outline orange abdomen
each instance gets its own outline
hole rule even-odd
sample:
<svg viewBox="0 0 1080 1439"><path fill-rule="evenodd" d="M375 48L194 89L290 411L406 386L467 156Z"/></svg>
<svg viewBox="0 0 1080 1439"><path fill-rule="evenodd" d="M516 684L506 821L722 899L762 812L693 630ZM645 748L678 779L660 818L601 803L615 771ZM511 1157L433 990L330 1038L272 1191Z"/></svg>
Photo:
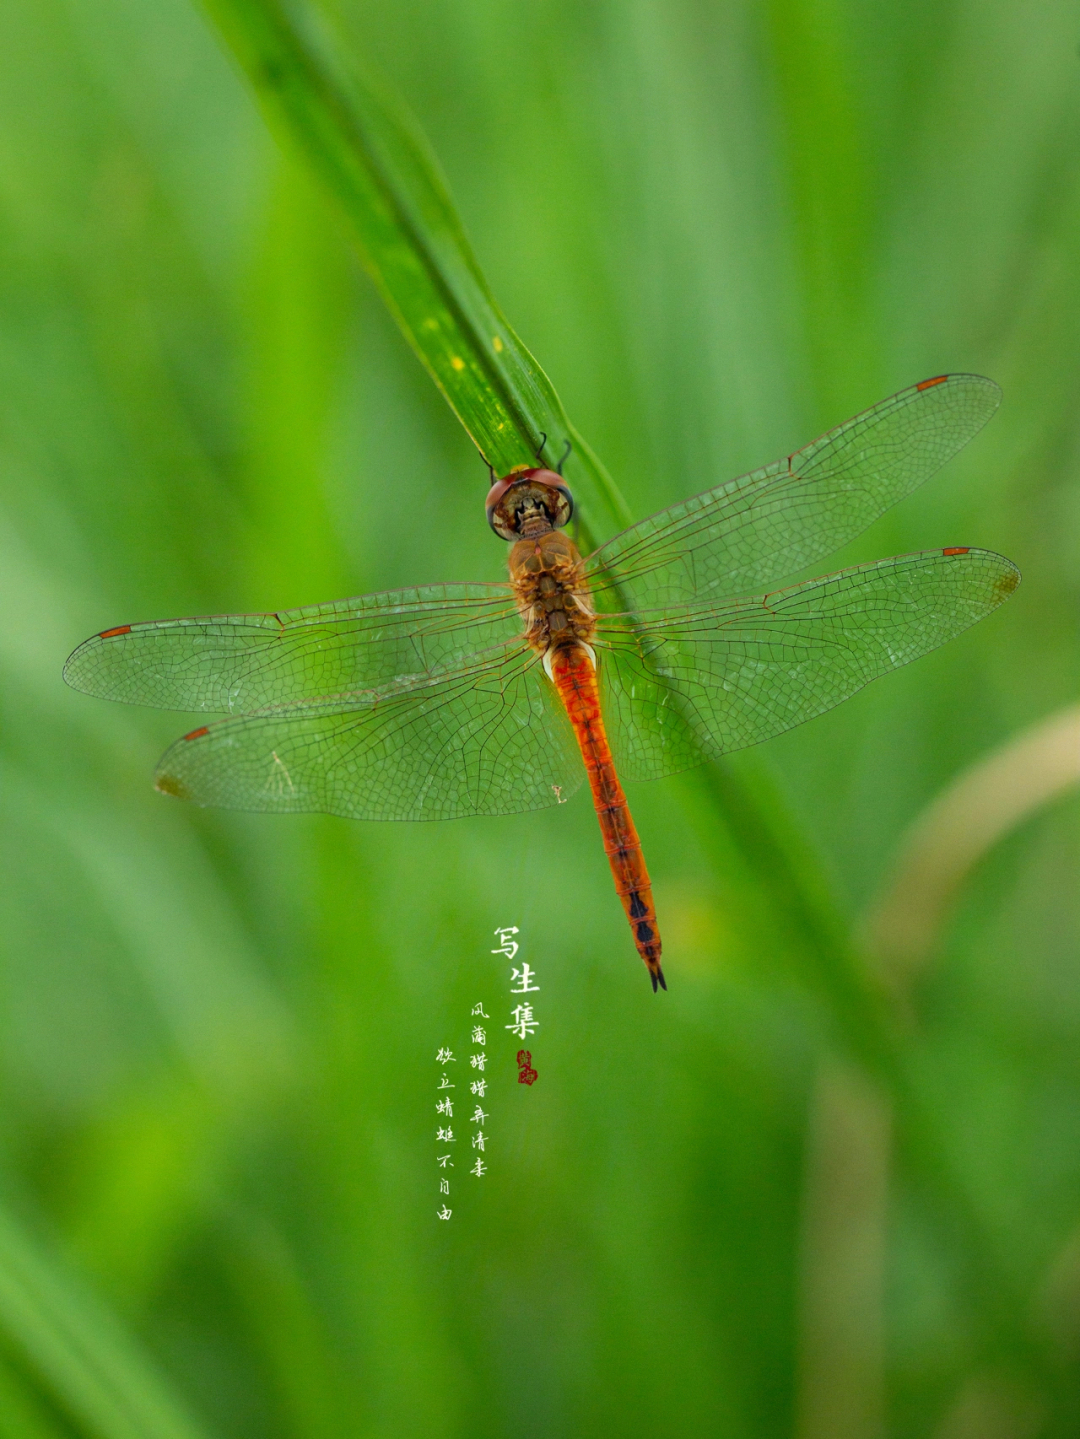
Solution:
<svg viewBox="0 0 1080 1439"><path fill-rule="evenodd" d="M551 673L578 739L616 888L628 919L638 951L649 970L655 992L658 985L667 989L660 963L661 944L652 897L651 886L640 843L620 781L615 770L602 719L596 674L588 653L582 645L573 643L559 646L550 652Z"/></svg>

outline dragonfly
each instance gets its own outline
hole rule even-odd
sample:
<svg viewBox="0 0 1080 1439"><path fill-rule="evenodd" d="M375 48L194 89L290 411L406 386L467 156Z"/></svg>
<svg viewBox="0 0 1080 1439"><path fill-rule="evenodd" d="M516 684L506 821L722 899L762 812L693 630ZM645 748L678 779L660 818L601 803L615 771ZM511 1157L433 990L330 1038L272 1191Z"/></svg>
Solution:
<svg viewBox="0 0 1080 1439"><path fill-rule="evenodd" d="M118 625L92 636L68 658L64 677L76 690L115 701L226 716L192 730L168 748L156 771L157 790L205 806L285 813L319 811L368 821L417 821L532 811L563 804L588 780L616 890L655 991L666 986L652 885L622 782L659 778L769 739L831 709L869 683L945 643L991 612L1015 590L1021 576L1010 560L984 549L955 546L889 558L775 589L857 535L936 471L984 426L1001 399L997 385L982 376L955 373L922 380L774 463L661 510L582 556L566 530L575 502L560 472L542 466L520 467L494 483L485 503L490 528L509 544L507 583L437 583L278 612L199 617Z"/></svg>

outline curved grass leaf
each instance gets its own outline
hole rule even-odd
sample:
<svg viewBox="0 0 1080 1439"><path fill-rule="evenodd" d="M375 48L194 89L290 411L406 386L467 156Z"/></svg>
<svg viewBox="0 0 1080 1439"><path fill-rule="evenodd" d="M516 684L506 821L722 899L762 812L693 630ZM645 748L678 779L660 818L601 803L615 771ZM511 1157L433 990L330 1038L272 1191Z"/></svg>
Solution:
<svg viewBox="0 0 1080 1439"><path fill-rule="evenodd" d="M303 28L280 0L203 0L255 88L272 127L294 145L339 204L368 271L407 339L492 469L500 475L520 465L557 461L570 441L569 473L587 512L602 505L614 526L622 528L633 518L610 477L568 420L551 382L509 324L487 287L435 160L415 122L385 88L341 59L344 47L330 45L308 11Z"/></svg>
<svg viewBox="0 0 1080 1439"><path fill-rule="evenodd" d="M994 845L1038 811L1080 785L1080 705L1071 705L1019 734L963 771L931 801L909 828L883 887L863 924L867 947L887 972L891 983L901 989L908 988L921 969L929 962L947 924L950 910L968 876Z"/></svg>

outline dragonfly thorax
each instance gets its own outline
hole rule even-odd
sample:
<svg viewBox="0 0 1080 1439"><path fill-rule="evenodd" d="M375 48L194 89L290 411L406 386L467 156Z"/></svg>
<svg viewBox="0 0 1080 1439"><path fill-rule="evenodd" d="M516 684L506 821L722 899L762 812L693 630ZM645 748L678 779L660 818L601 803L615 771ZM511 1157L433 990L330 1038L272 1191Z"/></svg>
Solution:
<svg viewBox="0 0 1080 1439"><path fill-rule="evenodd" d="M511 549L509 560L510 576L519 610L526 623L526 639L539 654L546 655L552 646L574 642L589 643L595 628L595 617L580 555L572 541L565 534L550 529L538 535L521 539Z"/></svg>

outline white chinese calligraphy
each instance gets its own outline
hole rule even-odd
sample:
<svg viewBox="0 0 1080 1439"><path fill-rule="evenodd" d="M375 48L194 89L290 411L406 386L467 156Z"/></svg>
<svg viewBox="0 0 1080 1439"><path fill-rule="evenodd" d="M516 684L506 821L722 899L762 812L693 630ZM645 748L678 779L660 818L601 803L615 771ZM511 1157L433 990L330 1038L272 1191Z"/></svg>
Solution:
<svg viewBox="0 0 1080 1439"><path fill-rule="evenodd" d="M453 1100L447 1092L443 1097L437 1098L435 1107L437 1115L450 1119L453 1115ZM435 1058L436 1065L442 1066L457 1061L451 1049L447 1047L438 1047ZM456 1143L452 1129L448 1126L436 1128L436 1144ZM437 1086L437 1093L452 1090L455 1086L450 1082L444 1068ZM444 1171L449 1167L454 1167L448 1153L436 1156L437 1165ZM449 1178L445 1175L439 1179L439 1194L447 1197L450 1192ZM449 1221L452 1211L444 1203L441 1210L436 1211L437 1218Z"/></svg>
<svg viewBox="0 0 1080 1439"><path fill-rule="evenodd" d="M478 1024L471 1027L470 1043L481 1048L470 1055L470 1066L482 1074L485 1069L487 1056L484 1047L487 1043L486 1029ZM495 931L503 942L503 948L497 952L512 958L517 951L518 945L508 937L519 932L514 928ZM473 1094L483 1096L486 1088L486 1077L471 1081L470 1089ZM474 1124L482 1124L488 1117L477 1103L470 1121ZM468 1172L480 1178L486 1171L484 1166L474 1166ZM475 1137L472 1141L472 1148L484 1149L484 1136L481 1130L479 1146ZM473 1007L472 1015L476 1016L478 1012L485 1020L489 1017L483 1011L481 1004Z"/></svg>
<svg viewBox="0 0 1080 1439"><path fill-rule="evenodd" d="M519 1038L524 1039L533 1033L539 1026L539 1022L533 1015L532 1005L526 1003L516 1007L511 1011L514 1017L514 1022L504 1027L518 1035Z"/></svg>
<svg viewBox="0 0 1080 1439"><path fill-rule="evenodd" d="M500 941L500 947L492 950L492 954L502 954L512 960L518 951L520 945L508 936L519 933L518 927L512 926L497 929L493 932Z"/></svg>

